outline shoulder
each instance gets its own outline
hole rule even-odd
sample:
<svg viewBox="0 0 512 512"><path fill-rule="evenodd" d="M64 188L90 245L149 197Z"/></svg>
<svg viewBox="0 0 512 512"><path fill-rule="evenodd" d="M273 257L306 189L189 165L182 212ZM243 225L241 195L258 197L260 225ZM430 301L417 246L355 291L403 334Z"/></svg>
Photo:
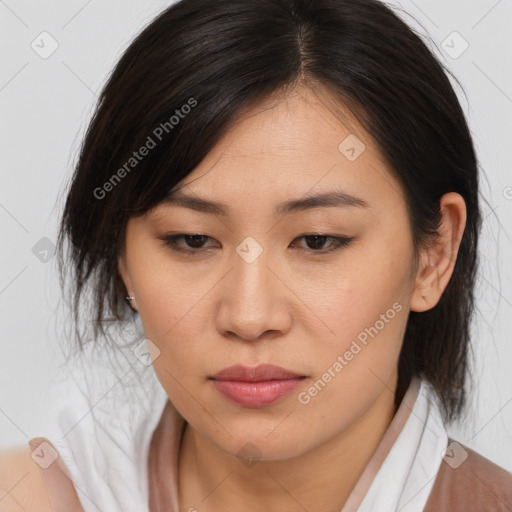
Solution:
<svg viewBox="0 0 512 512"><path fill-rule="evenodd" d="M512 510L512 474L471 449L451 439L446 454L442 461L426 506L423 512L439 512L445 510L463 510L467 512L477 511L496 512L507 512Z"/></svg>
<svg viewBox="0 0 512 512"><path fill-rule="evenodd" d="M18 447L6 450L0 450L0 512L48 512L52 511L48 495L39 467L32 458L29 446L25 447Z"/></svg>

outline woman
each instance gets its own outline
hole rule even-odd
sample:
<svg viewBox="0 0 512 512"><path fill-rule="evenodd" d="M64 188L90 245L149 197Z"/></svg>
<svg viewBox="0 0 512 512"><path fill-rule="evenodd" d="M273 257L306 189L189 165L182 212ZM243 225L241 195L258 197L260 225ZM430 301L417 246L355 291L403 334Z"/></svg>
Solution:
<svg viewBox="0 0 512 512"><path fill-rule="evenodd" d="M84 142L64 208L59 241L63 265L70 261L79 347L87 340L86 305L93 307L96 344L128 325L140 325L149 360L139 356L140 345L129 345L159 380L143 386L147 399L112 400L101 421L93 417L61 423L61 435L31 440L31 463L40 461L38 484L56 510L190 511L273 510L376 511L511 510L512 475L447 436L446 425L463 411L480 222L477 162L467 123L445 72L421 40L391 10L376 0L182 0L162 13L131 43L106 84ZM145 412L135 419L124 411L135 405ZM133 435L116 437L133 420ZM119 445L126 458L111 455Z"/></svg>

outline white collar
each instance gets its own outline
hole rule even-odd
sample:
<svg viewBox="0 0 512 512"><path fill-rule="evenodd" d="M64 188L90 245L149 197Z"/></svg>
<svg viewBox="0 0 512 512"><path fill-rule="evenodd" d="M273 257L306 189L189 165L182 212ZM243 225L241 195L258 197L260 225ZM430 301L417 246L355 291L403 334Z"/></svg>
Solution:
<svg viewBox="0 0 512 512"><path fill-rule="evenodd" d="M432 388L426 381L413 378L409 387L400 405L376 451L370 460L344 506L342 512L421 512L425 506L439 468L448 440L448 435L440 411L437 399Z"/></svg>

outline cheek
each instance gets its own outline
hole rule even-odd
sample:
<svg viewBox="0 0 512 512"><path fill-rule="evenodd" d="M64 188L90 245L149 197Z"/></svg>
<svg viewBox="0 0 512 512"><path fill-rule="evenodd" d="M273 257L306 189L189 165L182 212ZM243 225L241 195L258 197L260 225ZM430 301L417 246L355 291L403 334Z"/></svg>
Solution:
<svg viewBox="0 0 512 512"><path fill-rule="evenodd" d="M395 368L398 358L408 317L412 258L412 249L405 239L401 244L387 245L386 239L371 245L375 247L388 248L388 250L373 251L361 249L356 257L330 279L326 280L315 311L329 329L321 344L317 342L315 349L319 370L324 371L330 368L340 354L344 359L343 366L352 367L356 373L349 372L355 380L366 377L371 369L378 375L388 376L390 371Z"/></svg>
<svg viewBox="0 0 512 512"><path fill-rule="evenodd" d="M155 371L172 400L180 403L184 392L181 386L185 386L187 390L191 390L202 383L210 368L213 348L212 342L216 337L212 304L212 299L215 295L215 286L219 278L211 272L204 276L197 272L193 277L188 264L186 273L176 262L171 265L160 256L153 255L140 267L135 280L135 294L139 299L138 305L139 313L146 337L158 347L160 354L153 364Z"/></svg>
<svg viewBox="0 0 512 512"><path fill-rule="evenodd" d="M200 299L201 294L199 289L195 295L189 288L188 293L182 292L174 286L165 288L157 284L152 287L148 281L146 291L140 294L142 307L138 308L146 337L153 341L161 351L162 359L167 360L175 369L197 360L200 351L196 341L200 339L208 321Z"/></svg>
<svg viewBox="0 0 512 512"><path fill-rule="evenodd" d="M319 313L325 320L326 324L337 334L345 338L357 335L359 331L374 324L384 314L389 310L389 316L394 318L397 306L393 310L393 304L399 303L402 309L406 309L410 290L410 270L411 262L405 250L401 256L381 257L372 257L365 254L359 254L353 265L348 265L336 275L329 279L318 298L317 304Z"/></svg>
<svg viewBox="0 0 512 512"><path fill-rule="evenodd" d="M164 344L179 333L182 338L193 339L194 332L186 332L198 324L191 321L201 309L201 305L214 283L212 276L194 276L190 269L191 265L184 266L172 261L163 249L155 248L145 251L136 249L144 246L143 242L139 244L132 254L132 282L139 312L147 338L153 338L159 343Z"/></svg>
<svg viewBox="0 0 512 512"><path fill-rule="evenodd" d="M154 371L175 407L187 416L200 413L195 408L195 402L190 399L190 393L195 394L197 387L203 383L208 360L204 361L207 347L197 342L205 339L204 334L207 320L204 308L205 302L199 299L205 294L201 287L195 288L192 282L185 283L179 275L158 272L142 275L138 292L140 299L139 313L144 329L145 337L152 341L159 349L158 357L153 361Z"/></svg>

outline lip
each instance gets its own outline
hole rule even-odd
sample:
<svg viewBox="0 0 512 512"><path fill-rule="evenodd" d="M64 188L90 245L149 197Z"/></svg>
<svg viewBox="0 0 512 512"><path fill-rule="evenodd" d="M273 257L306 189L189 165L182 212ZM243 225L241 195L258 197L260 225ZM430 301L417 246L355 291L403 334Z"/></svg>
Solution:
<svg viewBox="0 0 512 512"><path fill-rule="evenodd" d="M304 376L294 372L290 371L278 366L267 364L261 364L255 367L249 367L241 365L236 365L225 368L211 377L212 379L222 381L233 381L256 382L275 380L281 380L297 378Z"/></svg>
<svg viewBox="0 0 512 512"><path fill-rule="evenodd" d="M220 371L210 378L215 388L224 396L232 402L243 406L252 408L263 407L274 403L285 397L299 385L306 376L301 375L278 366L265 364L255 367L247 367L240 365L231 366Z"/></svg>

